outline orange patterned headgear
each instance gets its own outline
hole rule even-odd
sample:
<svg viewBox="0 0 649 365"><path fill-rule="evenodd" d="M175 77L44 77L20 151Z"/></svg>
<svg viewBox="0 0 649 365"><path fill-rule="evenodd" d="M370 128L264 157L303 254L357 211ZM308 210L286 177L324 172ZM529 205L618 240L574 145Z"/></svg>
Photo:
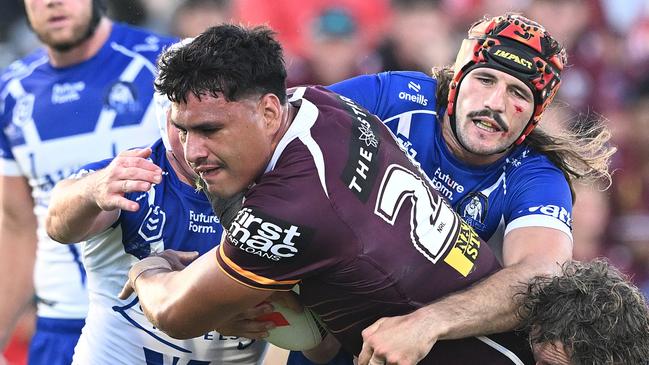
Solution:
<svg viewBox="0 0 649 365"><path fill-rule="evenodd" d="M455 131L455 122L453 116L455 112L457 93L461 82L466 74L475 68L484 67L493 68L507 73L523 81L531 90L534 97L535 108L532 116L515 144L520 144L539 122L545 109L552 101L560 86L560 74L566 61L566 53L541 25L520 15L512 14L482 20L476 23L469 29L468 38L464 40L458 53L454 66L454 77L450 84L447 112L451 118L452 126Z"/></svg>

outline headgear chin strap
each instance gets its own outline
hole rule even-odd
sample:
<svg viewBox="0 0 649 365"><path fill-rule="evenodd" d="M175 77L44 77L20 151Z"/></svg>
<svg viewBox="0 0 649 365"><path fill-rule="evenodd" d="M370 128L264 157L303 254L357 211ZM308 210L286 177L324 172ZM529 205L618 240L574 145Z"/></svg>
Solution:
<svg viewBox="0 0 649 365"><path fill-rule="evenodd" d="M166 150L171 152L172 150L168 135L167 120L168 113L171 106L171 102L166 95L163 95L158 92L154 92L154 103L155 115L161 137Z"/></svg>
<svg viewBox="0 0 649 365"><path fill-rule="evenodd" d="M561 49L556 42L541 25L520 15L512 14L482 20L473 25L468 32L468 38L464 40L457 55L454 67L454 77L450 84L447 112L451 120L451 126L457 140L456 124L454 116L458 89L465 75L475 68L484 67L496 69L507 73L517 78L526 84L531 90L534 97L535 108L532 116L521 134L514 144L521 144L537 125L545 109L552 101L560 86L560 74L566 61L565 50Z"/></svg>

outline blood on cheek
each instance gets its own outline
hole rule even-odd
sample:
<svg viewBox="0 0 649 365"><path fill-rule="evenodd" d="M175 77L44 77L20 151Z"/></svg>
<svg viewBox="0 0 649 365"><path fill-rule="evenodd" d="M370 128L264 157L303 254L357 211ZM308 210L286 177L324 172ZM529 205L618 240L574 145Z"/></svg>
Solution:
<svg viewBox="0 0 649 365"><path fill-rule="evenodd" d="M523 110L523 108L517 105L514 105L515 111L517 113L521 113Z"/></svg>

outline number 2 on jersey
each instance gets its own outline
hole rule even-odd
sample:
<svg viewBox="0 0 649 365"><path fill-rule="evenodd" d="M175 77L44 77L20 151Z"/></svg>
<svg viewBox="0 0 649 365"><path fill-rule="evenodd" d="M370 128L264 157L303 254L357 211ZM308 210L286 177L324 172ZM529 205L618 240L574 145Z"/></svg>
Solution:
<svg viewBox="0 0 649 365"><path fill-rule="evenodd" d="M455 237L460 223L459 218L439 195L432 194L429 186L426 181L416 175L411 171L397 164L392 164L387 169L382 179L376 202L375 213L389 224L394 225L397 218L407 212L401 212L403 204L407 200L411 201L410 218L410 236L414 247L430 261L436 263L447 250Z"/></svg>

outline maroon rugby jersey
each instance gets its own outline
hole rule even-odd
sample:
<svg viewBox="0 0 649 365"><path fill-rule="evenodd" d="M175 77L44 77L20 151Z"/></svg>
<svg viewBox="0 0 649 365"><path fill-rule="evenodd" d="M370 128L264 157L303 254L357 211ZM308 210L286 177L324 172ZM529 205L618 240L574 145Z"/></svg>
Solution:
<svg viewBox="0 0 649 365"><path fill-rule="evenodd" d="M296 88L289 102L299 109L289 129L281 140L264 174L246 195L243 206L229 228L226 240L217 254L218 263L232 278L252 287L271 290L289 290L298 283L303 304L315 311L348 352L359 354L362 344L361 331L381 317L406 314L449 293L463 289L500 268L496 258L478 236L431 187L426 177L411 161L381 122L351 100L318 87ZM511 334L438 342L422 364L518 364L533 363L524 340ZM394 336L409 336L406 332Z"/></svg>

